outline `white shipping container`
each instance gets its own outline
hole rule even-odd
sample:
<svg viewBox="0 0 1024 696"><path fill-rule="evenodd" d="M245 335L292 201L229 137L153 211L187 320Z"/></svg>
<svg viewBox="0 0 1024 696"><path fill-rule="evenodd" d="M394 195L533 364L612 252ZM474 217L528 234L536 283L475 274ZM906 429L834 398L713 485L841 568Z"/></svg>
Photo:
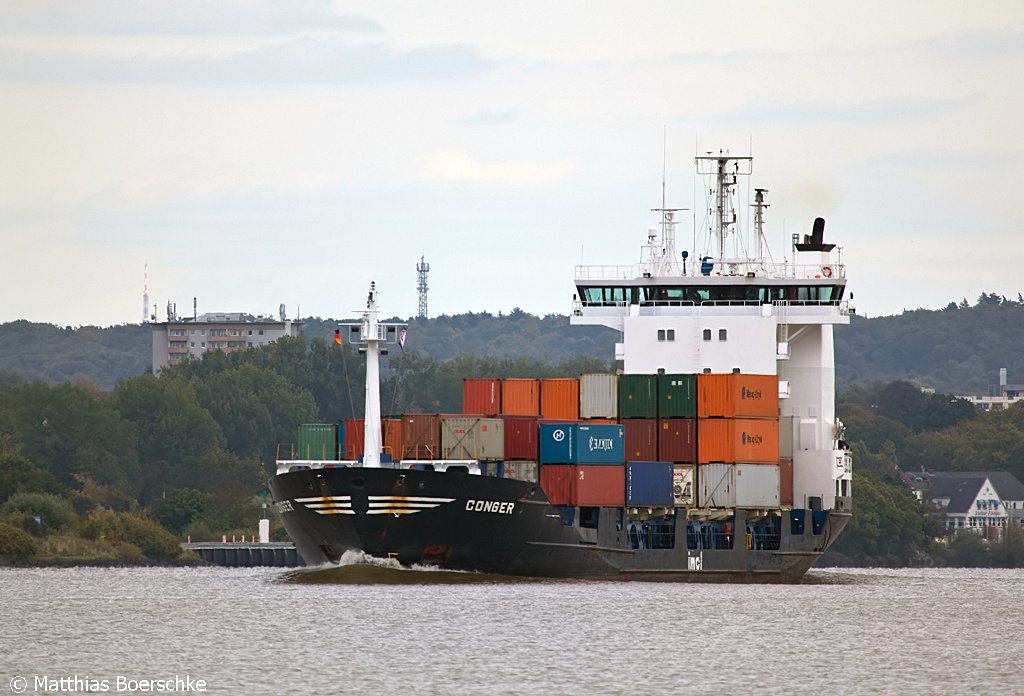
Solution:
<svg viewBox="0 0 1024 696"><path fill-rule="evenodd" d="M761 508L776 508L780 506L780 472L778 464L742 464L736 464L736 506L740 507Z"/></svg>
<svg viewBox="0 0 1024 696"><path fill-rule="evenodd" d="M735 507L735 465L721 463L702 464L698 468L698 506L704 508L726 508Z"/></svg>
<svg viewBox="0 0 1024 696"><path fill-rule="evenodd" d="M780 472L777 464L735 464L714 463L699 465L698 478L698 503L701 508L776 508L780 506Z"/></svg>
<svg viewBox="0 0 1024 696"><path fill-rule="evenodd" d="M538 482L538 464L534 461L518 461L504 461L504 477L506 478L529 482Z"/></svg>
<svg viewBox="0 0 1024 696"><path fill-rule="evenodd" d="M693 465L683 464L675 464L673 467L673 489L674 505L687 507L694 505L695 501L694 495L695 491L694 481L695 469Z"/></svg>
<svg viewBox="0 0 1024 696"><path fill-rule="evenodd" d="M595 373L580 375L580 419L597 418L616 418L618 406L618 376L613 374Z"/></svg>
<svg viewBox="0 0 1024 696"><path fill-rule="evenodd" d="M443 458L450 459L502 460L504 456L504 420L500 418L481 418L470 416L441 416L441 449Z"/></svg>

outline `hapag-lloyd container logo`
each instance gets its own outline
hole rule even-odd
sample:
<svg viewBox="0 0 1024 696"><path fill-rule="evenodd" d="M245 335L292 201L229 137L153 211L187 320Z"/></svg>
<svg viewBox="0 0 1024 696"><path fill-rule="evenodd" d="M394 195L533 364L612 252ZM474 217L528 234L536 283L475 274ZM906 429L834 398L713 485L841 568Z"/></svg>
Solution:
<svg viewBox="0 0 1024 696"><path fill-rule="evenodd" d="M763 435L751 435L743 431L741 439L742 443L745 447L746 445L757 446L763 444Z"/></svg>
<svg viewBox="0 0 1024 696"><path fill-rule="evenodd" d="M750 399L754 400L758 400L762 398L762 392L760 389L754 390L747 390L744 385L741 389L741 400Z"/></svg>
<svg viewBox="0 0 1024 696"><path fill-rule="evenodd" d="M588 451L592 452L597 451L612 451L614 448L614 440L611 438L601 438L590 436L588 440Z"/></svg>

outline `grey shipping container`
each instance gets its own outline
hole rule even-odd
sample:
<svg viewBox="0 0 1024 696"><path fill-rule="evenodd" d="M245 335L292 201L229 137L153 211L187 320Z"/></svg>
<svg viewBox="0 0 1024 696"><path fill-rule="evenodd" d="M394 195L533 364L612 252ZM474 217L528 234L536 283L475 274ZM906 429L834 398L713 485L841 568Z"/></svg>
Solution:
<svg viewBox="0 0 1024 696"><path fill-rule="evenodd" d="M613 419L617 417L618 401L618 376L613 374L592 373L580 376L580 419L597 418L608 418Z"/></svg>
<svg viewBox="0 0 1024 696"><path fill-rule="evenodd" d="M441 416L441 450L443 459L470 459L499 461L504 459L504 421L499 418L482 418L470 416Z"/></svg>
<svg viewBox="0 0 1024 696"><path fill-rule="evenodd" d="M779 419L779 455L781 459L793 459L794 426L794 420L793 416L781 416Z"/></svg>
<svg viewBox="0 0 1024 696"><path fill-rule="evenodd" d="M712 463L700 465L698 472L698 503L701 508L777 508L780 504L780 476L778 464L734 464Z"/></svg>

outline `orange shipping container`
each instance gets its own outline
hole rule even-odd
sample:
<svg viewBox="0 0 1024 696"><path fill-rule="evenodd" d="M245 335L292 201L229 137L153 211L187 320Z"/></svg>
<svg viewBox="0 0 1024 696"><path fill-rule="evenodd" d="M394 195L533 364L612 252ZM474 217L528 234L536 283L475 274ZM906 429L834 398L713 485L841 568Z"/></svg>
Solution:
<svg viewBox="0 0 1024 696"><path fill-rule="evenodd" d="M361 418L357 419L349 419L345 422L344 445L344 451L342 455L342 459L351 460L356 460L364 454L365 430L365 420Z"/></svg>
<svg viewBox="0 0 1024 696"><path fill-rule="evenodd" d="M389 418L387 419L382 419L382 436L384 448L384 453L389 455L395 460L401 459L402 453L402 420L399 418Z"/></svg>
<svg viewBox="0 0 1024 696"><path fill-rule="evenodd" d="M715 462L732 463L740 462L751 463L778 463L779 432L777 420L757 419L706 418L698 420L697 441L699 463L703 464Z"/></svg>
<svg viewBox="0 0 1024 696"><path fill-rule="evenodd" d="M778 396L778 377L774 375L762 375L734 373L730 374L697 374L697 413L699 418L721 417L728 418L777 418L779 413Z"/></svg>
<svg viewBox="0 0 1024 696"><path fill-rule="evenodd" d="M540 416L540 379L502 379L501 390L502 415Z"/></svg>
<svg viewBox="0 0 1024 696"><path fill-rule="evenodd" d="M501 409L501 380L494 378L478 378L470 379L463 379L462 408L462 414L476 414L486 416L493 416L498 415Z"/></svg>
<svg viewBox="0 0 1024 696"><path fill-rule="evenodd" d="M541 417L546 419L563 420L579 420L579 380L574 378L547 378L541 380L540 391L541 404L540 409Z"/></svg>

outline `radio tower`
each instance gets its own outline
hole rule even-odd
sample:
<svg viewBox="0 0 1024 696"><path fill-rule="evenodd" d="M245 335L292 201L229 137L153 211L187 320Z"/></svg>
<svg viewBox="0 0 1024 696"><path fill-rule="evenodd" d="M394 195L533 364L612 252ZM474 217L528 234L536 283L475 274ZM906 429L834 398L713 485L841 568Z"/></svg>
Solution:
<svg viewBox="0 0 1024 696"><path fill-rule="evenodd" d="M421 255L421 262L416 266L419 276L418 286L419 296L419 308L418 317L426 319L428 314L427 303L427 294L428 290L427 275L430 269L429 264L425 262L425 257Z"/></svg>

